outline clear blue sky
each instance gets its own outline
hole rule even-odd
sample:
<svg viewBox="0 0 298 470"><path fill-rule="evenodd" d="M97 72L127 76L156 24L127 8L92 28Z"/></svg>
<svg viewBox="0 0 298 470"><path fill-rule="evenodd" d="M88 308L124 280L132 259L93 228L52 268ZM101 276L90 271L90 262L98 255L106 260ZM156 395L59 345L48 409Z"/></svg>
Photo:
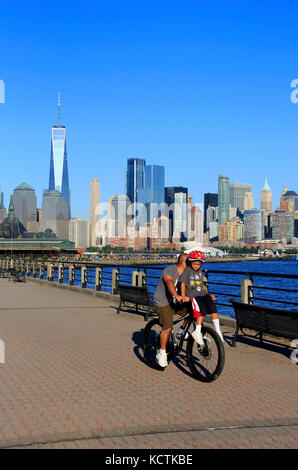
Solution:
<svg viewBox="0 0 298 470"><path fill-rule="evenodd" d="M73 216L89 218L89 185L92 177L100 178L101 198L106 201L113 193L123 193L126 158L134 156L147 159L148 163L163 164L166 168L166 185L186 185L196 202L202 202L204 192L217 192L217 176L222 173L230 177L231 182L252 183L256 208L266 176L273 193L273 203L276 208L284 184L298 192L298 105L290 101L290 82L298 77L298 5L296 0L228 1L223 0L117 1L17 1L1 2L0 55L0 79L4 80L6 88L6 103L0 105L0 181L7 205L14 187L25 181L36 189L40 207L43 189L48 187L51 126L57 123L57 92L61 91L61 122L67 126L69 169Z"/></svg>

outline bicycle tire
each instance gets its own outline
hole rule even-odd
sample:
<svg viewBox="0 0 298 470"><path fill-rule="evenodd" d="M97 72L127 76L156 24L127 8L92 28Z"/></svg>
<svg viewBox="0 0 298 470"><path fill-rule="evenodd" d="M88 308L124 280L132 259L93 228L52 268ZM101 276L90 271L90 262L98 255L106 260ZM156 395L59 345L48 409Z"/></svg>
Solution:
<svg viewBox="0 0 298 470"><path fill-rule="evenodd" d="M217 379L223 371L225 360L225 355L224 346L221 339L213 328L206 326L202 326L202 334L204 339L205 347L201 348L196 342L190 334L188 339L186 351L188 367L189 367L195 379L207 383L211 382Z"/></svg>

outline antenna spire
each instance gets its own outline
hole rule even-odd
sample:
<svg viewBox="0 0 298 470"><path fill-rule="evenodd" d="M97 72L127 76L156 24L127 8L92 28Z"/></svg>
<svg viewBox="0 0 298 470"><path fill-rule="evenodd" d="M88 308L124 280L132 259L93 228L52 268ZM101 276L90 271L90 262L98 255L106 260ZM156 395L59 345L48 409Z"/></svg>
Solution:
<svg viewBox="0 0 298 470"><path fill-rule="evenodd" d="M60 92L58 92L58 127L60 127Z"/></svg>

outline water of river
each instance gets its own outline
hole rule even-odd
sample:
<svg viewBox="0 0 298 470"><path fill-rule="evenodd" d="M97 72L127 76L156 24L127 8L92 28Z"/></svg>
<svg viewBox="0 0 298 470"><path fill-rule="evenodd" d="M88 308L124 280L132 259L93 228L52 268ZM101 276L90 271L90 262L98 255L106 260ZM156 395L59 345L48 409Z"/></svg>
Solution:
<svg viewBox="0 0 298 470"><path fill-rule="evenodd" d="M240 301L241 291L241 280L248 277L247 273L251 272L255 273L280 274L294 275L298 276L298 261L293 260L261 261L255 261L204 263L203 268L208 270L209 292L215 294L217 299L218 310L221 315L226 315L234 317L234 313L229 303L230 298ZM256 274L253 276L254 290L254 304L261 305L294 310L298 310L298 279L286 279L270 277L261 277ZM148 290L153 294L161 273L165 266L159 265L157 266L145 266L142 270L146 271ZM104 266L103 270L102 291L111 292L112 267ZM120 266L120 283L124 283L131 284L132 278L132 271L137 269L124 266ZM87 283L87 288L95 289L95 268L88 268ZM80 269L75 269L75 285L80 285L81 281L81 273ZM277 289L289 289L297 292L287 292L262 289L262 287L269 287ZM64 268L64 283L68 283L68 269ZM55 268L55 273L54 282L58 280L58 273ZM297 306L288 304L283 302L292 302L297 303ZM224 271L224 273L213 273L212 271ZM232 271L237 272L237 274L231 274ZM225 284L233 284L233 286L229 286ZM277 300L282 302L277 303Z"/></svg>

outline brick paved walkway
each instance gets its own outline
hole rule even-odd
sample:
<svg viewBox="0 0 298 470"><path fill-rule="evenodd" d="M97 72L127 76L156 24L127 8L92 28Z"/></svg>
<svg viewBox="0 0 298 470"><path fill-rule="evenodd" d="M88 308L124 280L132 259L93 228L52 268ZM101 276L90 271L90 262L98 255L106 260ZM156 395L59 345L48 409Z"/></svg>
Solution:
<svg viewBox="0 0 298 470"><path fill-rule="evenodd" d="M129 313L115 314L115 304L109 300L80 293L41 285L33 282L14 284L0 278L0 339L5 341L6 362L0 365L0 447L88 448L233 448L297 448L298 428L297 403L297 366L289 361L290 351L282 347L268 345L260 350L253 341L243 341L234 349L225 343L226 363L223 374L212 384L203 384L193 379L186 366L184 353L162 373L151 369L142 361L141 336L145 323L142 317ZM228 342L231 337L232 329L225 326L223 330Z"/></svg>

